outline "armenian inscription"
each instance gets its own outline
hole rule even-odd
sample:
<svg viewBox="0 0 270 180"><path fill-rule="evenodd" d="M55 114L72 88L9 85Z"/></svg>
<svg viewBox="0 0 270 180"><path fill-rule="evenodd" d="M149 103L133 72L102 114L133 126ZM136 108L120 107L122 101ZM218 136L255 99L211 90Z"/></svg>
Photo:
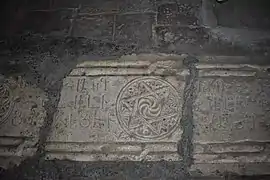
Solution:
<svg viewBox="0 0 270 180"><path fill-rule="evenodd" d="M121 126L125 131L127 133L140 139L150 139L161 138L173 132L178 126L181 114L181 110L179 108L179 103L178 94L174 87L169 83L161 79L147 77L143 77L131 81L127 84L123 88L119 94L117 100L116 106L116 110L118 121Z"/></svg>
<svg viewBox="0 0 270 180"><path fill-rule="evenodd" d="M195 133L196 131L195 140L209 141L211 139L214 141L234 141L250 139L253 140L268 140L269 136L262 124L269 125L270 110L270 103L269 99L270 91L269 80L265 79L259 79L255 80L249 79L242 79L240 78L232 80L224 78L202 79L198 83L197 89L198 91L198 97L194 104L195 114Z"/></svg>

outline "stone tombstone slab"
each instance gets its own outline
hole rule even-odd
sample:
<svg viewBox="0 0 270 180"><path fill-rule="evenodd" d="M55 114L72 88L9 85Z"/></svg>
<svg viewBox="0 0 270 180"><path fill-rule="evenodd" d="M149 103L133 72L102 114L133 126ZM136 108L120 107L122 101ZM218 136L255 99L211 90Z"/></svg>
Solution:
<svg viewBox="0 0 270 180"><path fill-rule="evenodd" d="M180 124L182 114L183 94L185 83L184 79L186 74L185 70L178 68L182 66L182 60L177 60L178 56L152 55L132 55L128 56L124 56L119 59L105 60L93 60L89 59L78 64L64 80L57 112L55 115L51 133L47 141L46 149L47 153L47 159L65 159L83 161L102 161L127 160L136 161L147 160L151 161L160 160L180 160L181 158L177 152L177 143L181 138L182 131Z"/></svg>
<svg viewBox="0 0 270 180"><path fill-rule="evenodd" d="M44 107L43 108L44 103L47 99L45 93L41 90L33 85L28 84L20 77L16 80L11 78L7 79L2 83L0 85L0 153L0 167L7 168L15 164L17 164L27 157L32 156L35 154L39 137L39 131L43 123L46 113Z"/></svg>
<svg viewBox="0 0 270 180"><path fill-rule="evenodd" d="M194 127L193 144L194 142L194 164L191 170L197 175L205 174L203 175L215 176L224 173L233 173L249 175L268 173L270 165L270 85L269 72L266 70L270 67L266 65L258 65L245 63L245 58L227 57L220 57L215 59L215 63L209 63L203 58L197 65L199 76L196 86L196 99L193 105Z"/></svg>

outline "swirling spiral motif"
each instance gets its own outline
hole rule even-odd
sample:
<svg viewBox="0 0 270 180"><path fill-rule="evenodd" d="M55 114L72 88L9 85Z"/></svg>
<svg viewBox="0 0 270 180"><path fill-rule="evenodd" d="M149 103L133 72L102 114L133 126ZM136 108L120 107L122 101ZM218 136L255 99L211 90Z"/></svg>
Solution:
<svg viewBox="0 0 270 180"><path fill-rule="evenodd" d="M164 80L158 78L152 77L141 77L143 78L138 78L131 81L124 86L120 92L117 98L116 107L116 113L118 121L123 130L131 136L140 139L158 139L163 138L167 136L173 132L178 126L180 120L181 112L179 108L180 100L178 94L176 90L171 84Z"/></svg>
<svg viewBox="0 0 270 180"><path fill-rule="evenodd" d="M145 119L149 119L154 118L159 116L161 112L161 105L158 101L154 96L147 96L149 97L140 98L138 101L138 110L139 114L143 116Z"/></svg>
<svg viewBox="0 0 270 180"><path fill-rule="evenodd" d="M0 124L4 123L6 119L7 119L11 112L13 108L13 105L11 93L9 87L5 84L0 84Z"/></svg>

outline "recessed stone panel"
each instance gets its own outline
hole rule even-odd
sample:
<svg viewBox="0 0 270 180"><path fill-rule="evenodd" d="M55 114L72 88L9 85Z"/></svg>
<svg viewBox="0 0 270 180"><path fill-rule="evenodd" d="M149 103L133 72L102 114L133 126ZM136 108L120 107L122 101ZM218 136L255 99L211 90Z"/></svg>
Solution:
<svg viewBox="0 0 270 180"><path fill-rule="evenodd" d="M174 65L178 63L171 60L150 62L146 60L138 61L126 61L123 59L119 61L87 61L80 64L64 79L62 91L57 113L55 115L51 133L48 139L46 148L47 152L47 158L68 159L84 161L98 161L131 160L135 161L146 160L154 161L157 160L180 160L181 158L177 152L177 143L181 138L182 130L180 126L182 115L183 94L185 83L184 79L185 75L180 69L177 76Z"/></svg>
<svg viewBox="0 0 270 180"><path fill-rule="evenodd" d="M244 175L257 174L263 173L258 167L266 167L270 162L269 157L270 153L267 147L270 142L270 135L269 131L270 119L270 81L266 71L267 67L251 64L225 64L227 63L217 64L197 64L199 77L196 86L196 99L193 105L194 127L193 137L194 147L194 164L191 171L211 176L215 175L219 176L230 171L229 173L235 173ZM243 167L239 167L243 164L251 168L247 170ZM266 170L263 174L268 172Z"/></svg>

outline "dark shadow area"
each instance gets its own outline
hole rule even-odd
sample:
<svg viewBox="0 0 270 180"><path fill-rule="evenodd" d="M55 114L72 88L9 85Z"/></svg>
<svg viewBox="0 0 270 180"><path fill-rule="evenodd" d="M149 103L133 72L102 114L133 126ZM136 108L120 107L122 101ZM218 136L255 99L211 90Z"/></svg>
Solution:
<svg viewBox="0 0 270 180"><path fill-rule="evenodd" d="M217 3L214 9L215 12L217 16L218 21L218 25L226 27L235 28L246 28L264 30L270 30L270 12L269 10L270 6L270 2L266 0L252 1L254 0L241 0L233 1L235 0L230 0L221 4Z"/></svg>

